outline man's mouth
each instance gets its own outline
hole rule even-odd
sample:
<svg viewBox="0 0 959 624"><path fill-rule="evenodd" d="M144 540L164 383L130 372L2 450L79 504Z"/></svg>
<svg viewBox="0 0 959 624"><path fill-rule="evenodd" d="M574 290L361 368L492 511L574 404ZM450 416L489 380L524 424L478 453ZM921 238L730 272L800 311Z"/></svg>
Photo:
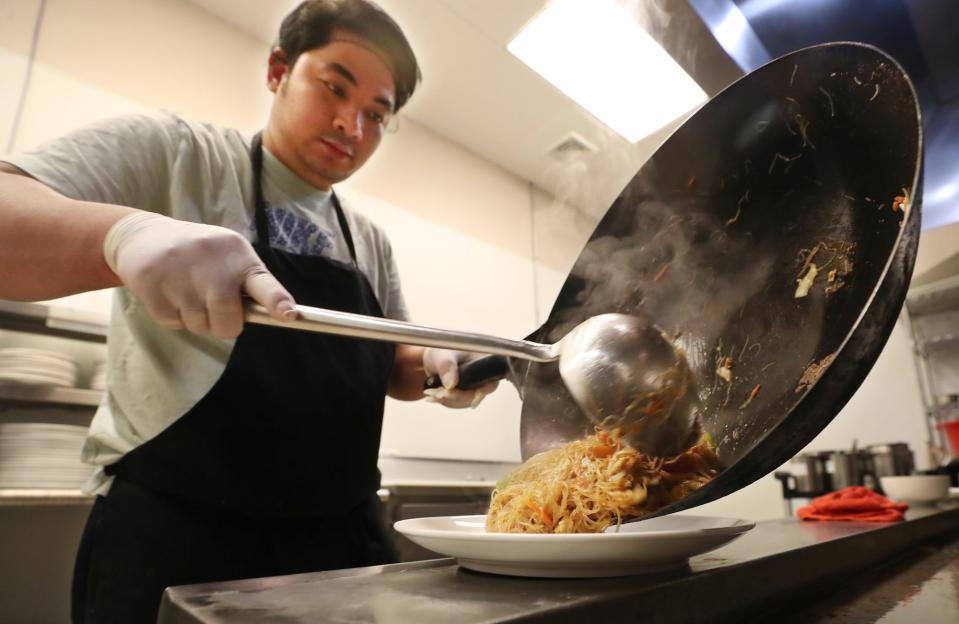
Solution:
<svg viewBox="0 0 959 624"><path fill-rule="evenodd" d="M353 155L353 150L351 146L329 139L319 139L331 152L340 157L352 159Z"/></svg>

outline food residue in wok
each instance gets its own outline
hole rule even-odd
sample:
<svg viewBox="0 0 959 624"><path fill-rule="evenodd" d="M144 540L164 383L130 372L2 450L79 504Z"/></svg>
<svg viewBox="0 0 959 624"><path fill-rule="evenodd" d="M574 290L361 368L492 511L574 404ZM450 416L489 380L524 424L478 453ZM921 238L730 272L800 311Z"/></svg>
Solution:
<svg viewBox="0 0 959 624"><path fill-rule="evenodd" d="M814 283L817 276L818 276L819 270L815 263L809 263L807 273L797 280L798 284L793 298L802 298L807 296Z"/></svg>
<svg viewBox="0 0 959 624"><path fill-rule="evenodd" d="M855 243L844 241L824 241L818 243L811 249L804 249L799 252L799 258L804 262L796 278L797 286L793 297L797 299L807 297L821 272L826 272L826 285L823 292L829 296L845 286L844 278L852 272L854 267L851 258L855 248ZM821 267L812 261L821 250L832 255Z"/></svg>
<svg viewBox="0 0 959 624"><path fill-rule="evenodd" d="M761 384L756 384L748 396L744 403L740 405L739 409L742 410L749 406L753 401L759 394L761 389Z"/></svg>
<svg viewBox="0 0 959 624"><path fill-rule="evenodd" d="M716 371L717 376L724 380L728 383L732 383L732 373L733 363L731 357L724 357L717 368Z"/></svg>
<svg viewBox="0 0 959 624"><path fill-rule="evenodd" d="M780 160L788 164L798 159L802 156L802 153L790 157L777 152L775 153L768 169L768 173L772 174L773 171L777 162Z"/></svg>
<svg viewBox="0 0 959 624"><path fill-rule="evenodd" d="M796 118L800 135L802 139L802 147L806 147L807 145L813 149L817 149L815 145L809 137L808 132L808 128L811 123L801 115L796 114Z"/></svg>
<svg viewBox="0 0 959 624"><path fill-rule="evenodd" d="M831 94L823 88L821 86L818 90L824 94L828 101L830 112L830 117L834 117L835 111L833 100Z"/></svg>
<svg viewBox="0 0 959 624"><path fill-rule="evenodd" d="M749 201L749 190L747 190L737 203L737 208L734 216L729 219L725 222L725 226L727 227L738 221L742 210L743 203Z"/></svg>
<svg viewBox="0 0 959 624"><path fill-rule="evenodd" d="M817 362L813 362L809 364L803 373L795 389L795 393L799 394L812 387L821 377L836 357L837 353L833 352Z"/></svg>
<svg viewBox="0 0 959 624"><path fill-rule="evenodd" d="M895 197L892 204L892 208L893 212L897 212L901 209L904 213L908 210L909 204L909 196L908 191L904 188L902 188L902 194Z"/></svg>

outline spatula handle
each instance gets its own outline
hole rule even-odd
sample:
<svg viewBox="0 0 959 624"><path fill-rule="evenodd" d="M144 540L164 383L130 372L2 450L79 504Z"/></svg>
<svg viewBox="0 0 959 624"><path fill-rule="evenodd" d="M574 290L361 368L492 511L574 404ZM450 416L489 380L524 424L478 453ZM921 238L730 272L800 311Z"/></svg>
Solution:
<svg viewBox="0 0 959 624"><path fill-rule="evenodd" d="M262 306L248 301L245 307L245 322L294 329L421 346L442 348L508 356L540 362L552 361L560 357L557 346L531 342L526 340L513 340L482 334L456 331L412 324L408 322L300 305L294 306L298 316L294 321L283 322L274 320Z"/></svg>

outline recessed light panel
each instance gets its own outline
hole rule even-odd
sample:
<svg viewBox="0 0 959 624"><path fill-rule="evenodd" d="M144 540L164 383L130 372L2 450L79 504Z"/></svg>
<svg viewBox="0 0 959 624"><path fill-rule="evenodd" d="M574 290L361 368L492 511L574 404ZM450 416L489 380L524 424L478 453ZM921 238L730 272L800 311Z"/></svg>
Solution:
<svg viewBox="0 0 959 624"><path fill-rule="evenodd" d="M630 142L638 141L704 102L707 95L666 51L614 0L554 0L506 46L509 51L590 113Z"/></svg>

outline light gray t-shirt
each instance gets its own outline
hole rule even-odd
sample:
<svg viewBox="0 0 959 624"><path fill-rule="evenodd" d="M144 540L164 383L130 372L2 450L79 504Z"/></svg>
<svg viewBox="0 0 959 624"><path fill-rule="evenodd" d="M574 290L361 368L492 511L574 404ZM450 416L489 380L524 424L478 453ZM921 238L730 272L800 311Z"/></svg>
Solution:
<svg viewBox="0 0 959 624"><path fill-rule="evenodd" d="M131 115L98 122L7 161L66 196L77 199L130 206L183 220L225 226L254 241L252 167L249 156L250 139L233 130L191 121L167 112L153 115ZM117 461L122 455L157 435L199 401L219 379L233 347L233 341L163 328L149 317L144 305L125 288L117 288L108 336L108 389L92 423L83 453L84 460L100 467L85 490L101 494L108 489L110 480L101 468ZM326 256L344 262L352 261L328 193L306 183L264 148L262 185L270 224L271 246L298 254ZM382 231L350 208L349 198L337 192L354 240L359 270L366 276L386 317L407 321L407 312L389 242Z"/></svg>

